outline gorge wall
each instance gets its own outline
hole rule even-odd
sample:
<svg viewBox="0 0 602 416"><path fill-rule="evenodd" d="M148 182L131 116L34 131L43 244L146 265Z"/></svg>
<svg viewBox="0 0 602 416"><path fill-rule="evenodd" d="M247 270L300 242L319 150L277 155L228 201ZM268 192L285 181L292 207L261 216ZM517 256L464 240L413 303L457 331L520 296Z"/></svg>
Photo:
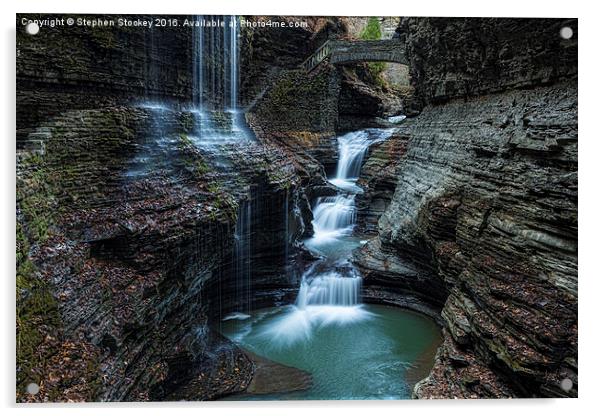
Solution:
<svg viewBox="0 0 602 416"><path fill-rule="evenodd" d="M242 306L237 293L236 222L247 199L254 209L252 223L254 246L247 257L257 279L254 296L243 301L250 304L262 298L262 281L276 281L271 286L283 287L271 276L284 274L286 237L295 238L296 217L286 218L285 206L293 207L298 193L292 167L282 152L252 143L236 145L221 156L237 168L225 169L197 149L188 138L190 113L167 110L157 115L154 110L126 107L68 111L43 123L44 150L23 151L18 154L17 231L17 289L18 391L22 400L37 399L24 393L24 383L35 381L42 386L37 400L122 400L209 399L245 389L252 374L252 363L240 350L213 330L211 322ZM261 193L251 189L260 183ZM144 162L141 172L138 154ZM169 144L160 145L169 136Z"/></svg>
<svg viewBox="0 0 602 416"><path fill-rule="evenodd" d="M403 18L398 31L406 45L415 92L424 106L419 116L406 121L403 131L408 143L397 168L397 184L391 204L380 219L378 236L356 253L356 261L364 273L367 287L395 287L437 304L443 298L444 341L430 375L416 386L414 393L418 398L482 397L577 396L577 36L567 41L558 36L561 27L568 24L577 32L576 21L540 20ZM570 391L560 390L560 382L567 377L574 384Z"/></svg>
<svg viewBox="0 0 602 416"><path fill-rule="evenodd" d="M17 401L144 400L205 400L245 391L256 369L249 357L215 330L215 325L230 312L291 302L297 293L299 268L312 259L299 243L312 233L310 205L320 196L336 194L326 179L336 165L336 135L354 129L387 125L383 120L402 111L411 116L391 138L370 148L358 182L365 192L357 197L358 231L370 240L354 257L364 276L364 301L397 305L429 314L444 326L444 339L429 377L416 386L414 394L419 398L577 396L577 22L573 20L402 18L396 31L409 59L413 97L373 84L362 63L338 68L325 63L308 75L298 64L326 39L351 37L345 18L308 18L309 26L285 32L270 29L241 32L240 102L256 141L221 146L219 155L199 151L193 141L196 114L186 109L195 94L193 71L196 50L189 29L172 29L157 33L119 29L106 34L75 27L68 31L47 28L35 38L17 33ZM37 398L25 394L25 385L33 380L42 386ZM576 35L563 41L557 33L568 24ZM240 255L240 242L252 235L253 244ZM568 393L558 387L564 377L574 382ZM138 106L141 101L162 102L167 108ZM252 292L241 296L248 288L249 269L253 270Z"/></svg>
<svg viewBox="0 0 602 416"><path fill-rule="evenodd" d="M287 286L294 287L285 271L290 247L303 229L300 211L304 200L294 166L285 152L268 143L246 142L221 146L218 152L201 151L194 143L197 113L181 109L191 105L194 92L193 65L195 52L190 29L165 30L154 35L148 31L121 29L99 32L76 27L71 30L48 29L33 37L20 30L17 36L17 378L17 401L207 400L246 390L255 366L243 352L213 328L225 314L243 307L259 307L269 299L285 299ZM253 245L242 255L238 255L237 224L249 206L251 214L246 230L253 235ZM254 291L245 298L236 290L245 277L238 264L254 269ZM41 387L37 395L26 394L26 386L33 381Z"/></svg>
<svg viewBox="0 0 602 416"><path fill-rule="evenodd" d="M191 73L194 49L190 28L155 28L151 30L141 30L131 27L115 27L105 30L75 25L68 27L46 27L35 36L27 36L23 30L19 30L17 36L17 60L16 64L17 80L17 141L18 147L37 124L68 109L83 109L119 105L144 100L152 100L175 103L190 100L193 93L193 80ZM41 14L17 15L17 27L23 29L21 19L52 19L63 15ZM125 16L105 15L101 18L124 18L139 19L170 18L167 16L123 15ZM95 19L99 16L80 15L81 19ZM183 16L193 20L194 16Z"/></svg>

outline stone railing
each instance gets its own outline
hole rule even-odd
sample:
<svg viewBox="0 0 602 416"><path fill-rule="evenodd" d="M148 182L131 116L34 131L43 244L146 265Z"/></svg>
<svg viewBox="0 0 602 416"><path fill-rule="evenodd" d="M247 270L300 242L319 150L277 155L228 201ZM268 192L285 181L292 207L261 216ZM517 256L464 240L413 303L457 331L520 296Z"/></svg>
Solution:
<svg viewBox="0 0 602 416"><path fill-rule="evenodd" d="M393 62L408 65L408 63L403 45L399 40L393 39L381 40L327 41L320 46L311 56L302 63L302 67L309 73L314 69L323 61L328 58L330 63L336 65L343 65L358 62Z"/></svg>

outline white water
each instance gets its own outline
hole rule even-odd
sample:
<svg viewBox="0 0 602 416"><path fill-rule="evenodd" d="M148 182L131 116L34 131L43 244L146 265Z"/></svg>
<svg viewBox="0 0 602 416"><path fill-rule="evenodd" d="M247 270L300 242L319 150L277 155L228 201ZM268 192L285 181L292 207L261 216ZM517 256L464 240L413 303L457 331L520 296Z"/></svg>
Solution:
<svg viewBox="0 0 602 416"><path fill-rule="evenodd" d="M345 235L350 235L353 230L353 226L355 222L355 202L354 204L355 195L340 195L331 197L323 197L319 198L317 203L313 210L314 218L312 222L314 229L314 234L312 240L313 245L319 245L323 242L328 242Z"/></svg>
<svg viewBox="0 0 602 416"><path fill-rule="evenodd" d="M242 140L250 140L253 136L246 125L244 114L238 109L239 57L239 22L237 16L201 16L197 18L199 22L198 35L196 39L197 57L195 63L197 67L195 71L197 96L195 100L197 108L192 111L195 116L197 127L195 133L189 137L198 145L202 147L233 143ZM223 27L219 28L207 26L211 20L223 20Z"/></svg>
<svg viewBox="0 0 602 416"><path fill-rule="evenodd" d="M222 319L222 321L235 320L245 320L251 317L251 315L240 312L234 312L227 315L227 316Z"/></svg>
<svg viewBox="0 0 602 416"><path fill-rule="evenodd" d="M369 147L373 144L388 139L393 133L394 129L367 129L348 133L337 138L339 158L335 177L328 180L340 190L337 196L319 198L313 210L314 218L312 222L314 233L313 237L306 242L306 246L321 254L325 245L334 243L341 238L352 234L356 219L355 196L363 191L357 184L362 164Z"/></svg>
<svg viewBox="0 0 602 416"><path fill-rule="evenodd" d="M251 240L252 205L250 201L243 201L239 208L237 222L235 228L235 242L234 259L236 283L236 298L239 300L240 308L244 310L247 315L251 312Z"/></svg>
<svg viewBox="0 0 602 416"><path fill-rule="evenodd" d="M359 292L361 284L361 277L357 276L349 277L345 277L337 272L329 272L314 277L309 284L307 280L302 281L298 296L296 303L297 307L303 309L310 305L323 305L350 306L358 304Z"/></svg>
<svg viewBox="0 0 602 416"><path fill-rule="evenodd" d="M198 102L200 107L209 108L214 111L236 111L238 104L238 91L239 73L238 46L239 26L237 16L199 16L198 19L201 25L198 29L197 48L197 90L199 95ZM207 26L211 21L219 20L223 22L223 28ZM220 101L222 105L220 109L216 106Z"/></svg>
<svg viewBox="0 0 602 416"><path fill-rule="evenodd" d="M234 111L237 109L238 104L237 100L238 96L238 20L236 16L230 16L230 91L230 109Z"/></svg>
<svg viewBox="0 0 602 416"><path fill-rule="evenodd" d="M315 234L305 242L306 247L323 257L311 266L303 275L295 305L289 306L288 311L269 326L264 335L271 338L276 346L288 346L294 343L310 339L315 329L328 325L346 325L372 318L372 314L366 311L361 302L361 277L349 261L350 253L357 245L352 236L356 220L355 197L362 190L357 184L363 160L370 145L386 139L391 136L393 130L370 129L348 133L338 138L338 158L336 176L329 181L339 189L338 195L319 198L313 210L314 219L312 223Z"/></svg>
<svg viewBox="0 0 602 416"><path fill-rule="evenodd" d="M400 114L400 115L388 117L388 119L387 119L390 123L397 124L401 123L402 121L406 119L406 116L402 114Z"/></svg>
<svg viewBox="0 0 602 416"><path fill-rule="evenodd" d="M336 174L334 178L329 179L329 182L341 189L353 193L361 193L362 189L356 185L358 179L363 161L370 145L384 140L390 137L395 129L367 129L348 133L338 138L338 145L339 159Z"/></svg>

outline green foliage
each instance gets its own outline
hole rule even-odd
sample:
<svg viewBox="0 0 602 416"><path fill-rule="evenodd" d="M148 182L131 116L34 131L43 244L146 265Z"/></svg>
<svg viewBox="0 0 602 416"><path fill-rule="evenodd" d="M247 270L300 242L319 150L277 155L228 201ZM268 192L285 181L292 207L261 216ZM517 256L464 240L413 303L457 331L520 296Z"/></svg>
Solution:
<svg viewBox="0 0 602 416"><path fill-rule="evenodd" d="M366 26L360 34L360 38L364 40L380 40L382 36L381 26L379 21L377 17L370 17Z"/></svg>
<svg viewBox="0 0 602 416"><path fill-rule="evenodd" d="M360 34L360 38L364 40L380 40L382 36L382 32L380 23L378 17L370 17L366 26ZM382 72L386 69L386 62L371 62L367 64L368 70L375 83L380 87L384 87L386 83L382 76Z"/></svg>
<svg viewBox="0 0 602 416"><path fill-rule="evenodd" d="M386 67L386 62L369 62L367 64L368 70L370 74L374 81L378 86L383 87L387 84L383 77L382 73Z"/></svg>

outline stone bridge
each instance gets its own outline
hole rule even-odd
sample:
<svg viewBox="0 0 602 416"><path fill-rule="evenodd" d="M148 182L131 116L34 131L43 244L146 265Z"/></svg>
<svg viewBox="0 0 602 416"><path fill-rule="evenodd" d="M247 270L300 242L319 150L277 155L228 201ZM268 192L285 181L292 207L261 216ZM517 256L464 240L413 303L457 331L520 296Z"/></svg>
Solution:
<svg viewBox="0 0 602 416"><path fill-rule="evenodd" d="M356 40L352 41L332 40L327 41L323 44L306 60L301 64L306 71L310 72L319 64L323 61L328 58L330 63L336 65L342 65L359 62L377 61L380 62L393 62L408 65L403 45L399 40L393 39L385 40Z"/></svg>

